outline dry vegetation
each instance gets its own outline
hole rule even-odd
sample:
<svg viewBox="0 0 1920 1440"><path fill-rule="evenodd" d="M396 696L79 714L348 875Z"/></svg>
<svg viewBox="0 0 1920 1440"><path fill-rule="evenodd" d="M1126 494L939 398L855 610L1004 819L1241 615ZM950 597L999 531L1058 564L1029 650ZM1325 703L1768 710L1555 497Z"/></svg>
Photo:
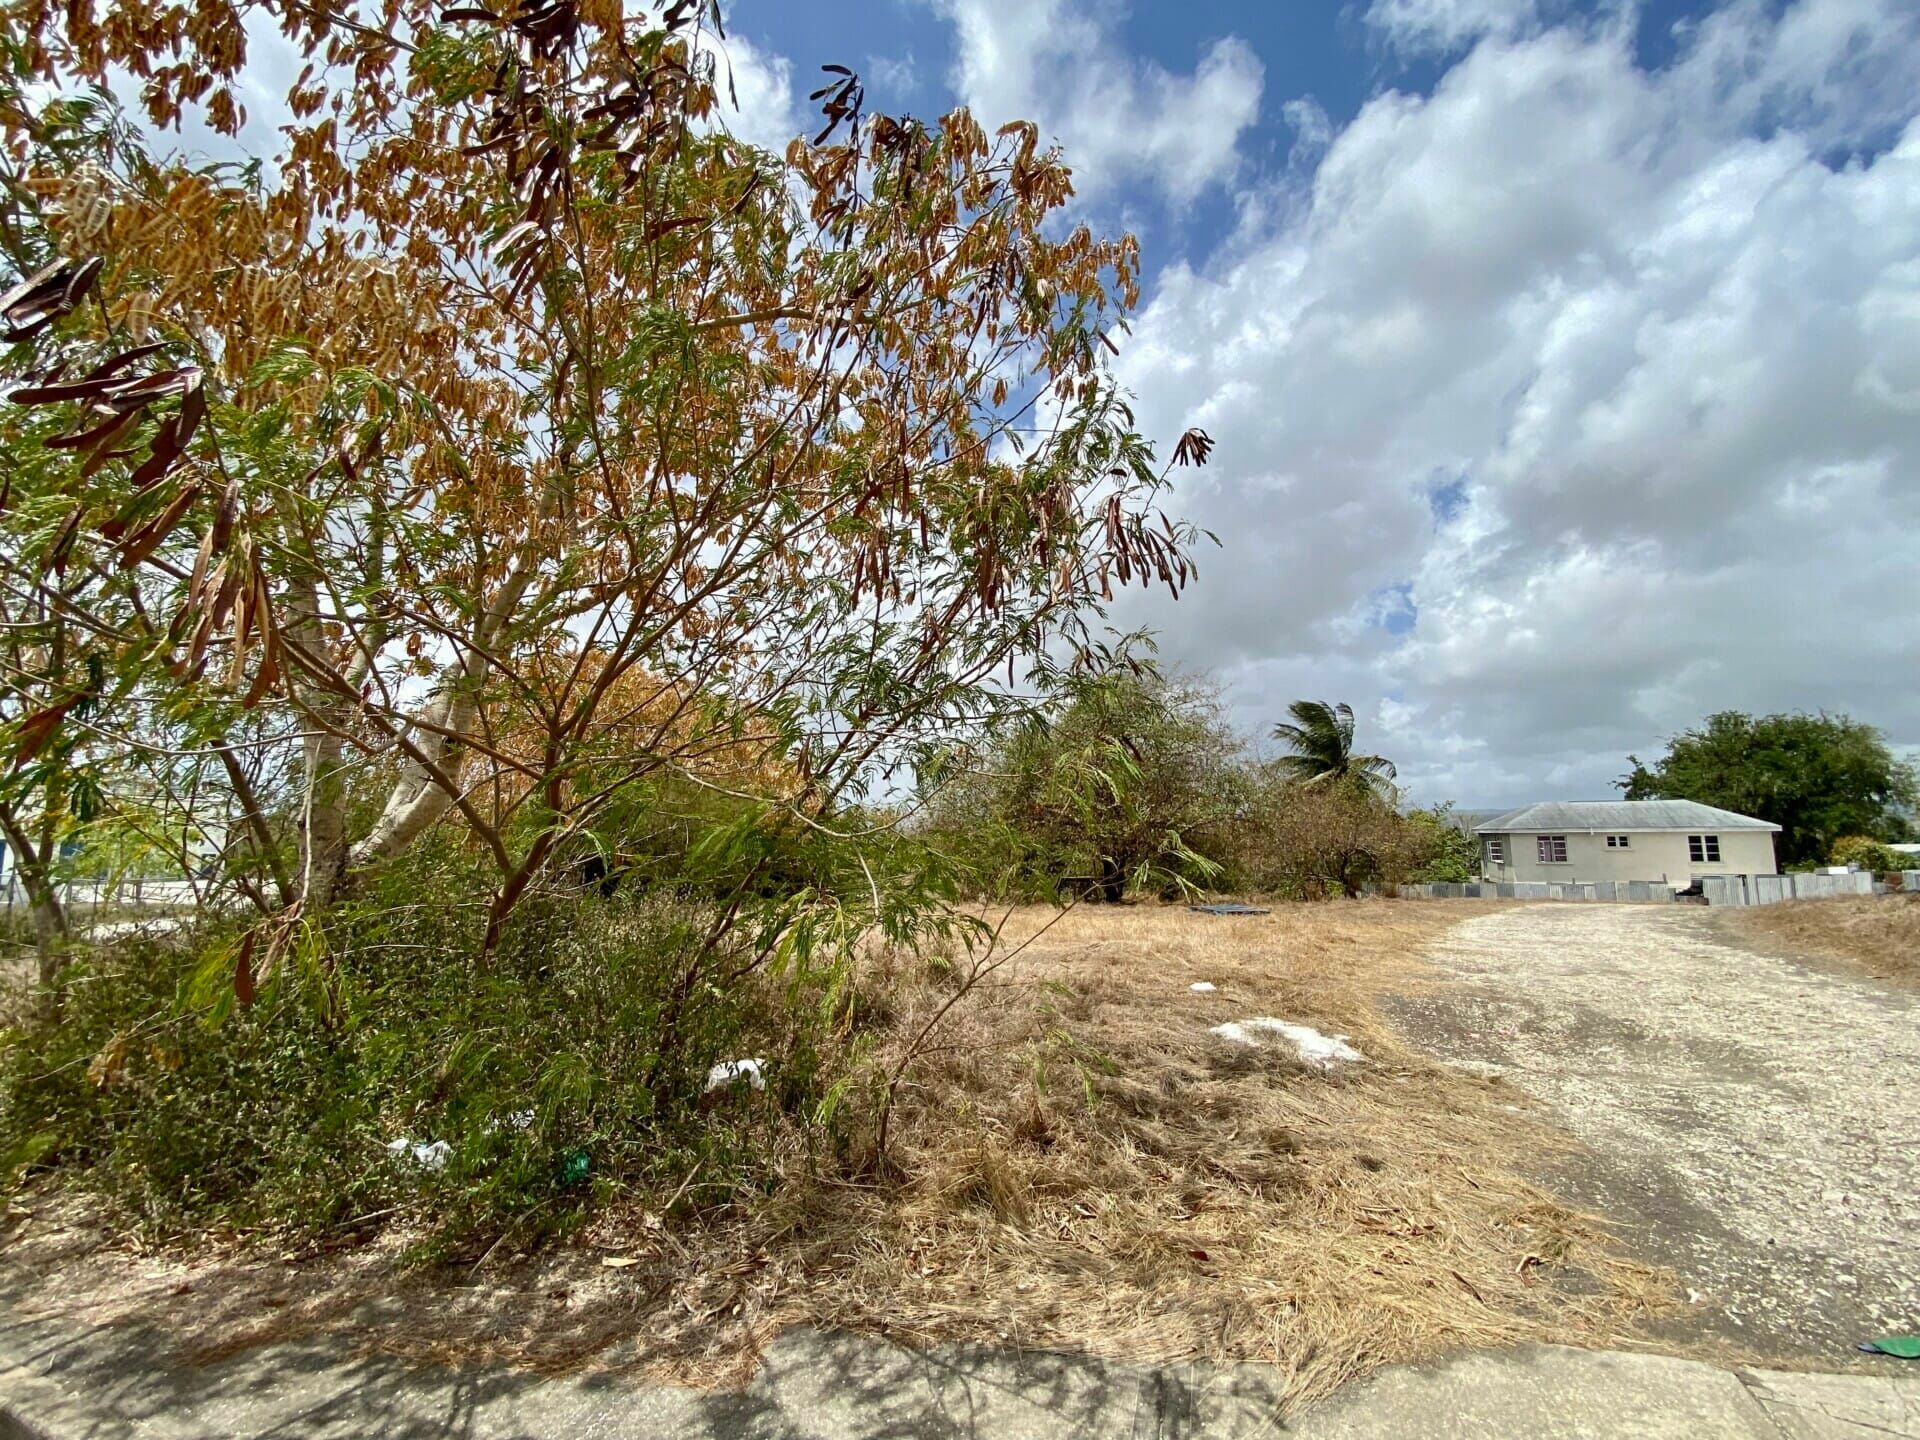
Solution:
<svg viewBox="0 0 1920 1440"><path fill-rule="evenodd" d="M428 1359L498 1358L543 1369L631 1369L709 1383L744 1379L758 1347L782 1327L803 1322L880 1331L908 1341L984 1340L1129 1357L1255 1359L1284 1367L1295 1399L1319 1395L1376 1366L1457 1347L1546 1338L1595 1343L1617 1336L1664 1296L1660 1277L1617 1256L1594 1225L1520 1178L1530 1158L1559 1141L1505 1085L1431 1063L1402 1046L1369 1005L1371 993L1408 975L1425 940L1476 907L1371 902L1289 906L1268 917L1202 917L1175 908L1015 913L1006 936L1036 939L951 1016L902 1095L893 1151L909 1183L858 1185L801 1178L698 1229L616 1208L571 1248L535 1257L494 1256L470 1273L393 1274L392 1247L297 1255L87 1256L89 1230L51 1205L14 1227L0 1290L26 1312L165 1321L199 1359L296 1333L337 1332L368 1348ZM1245 1050L1208 1035L1209 1025L1269 1014L1348 1034L1370 1060L1340 1073L1313 1071L1277 1049ZM884 1022L897 1044L953 989L955 971L921 963L874 980L874 993L907 997Z"/></svg>
<svg viewBox="0 0 1920 1440"><path fill-rule="evenodd" d="M1861 896L1798 901L1726 912L1729 920L1746 938L1856 965L1875 977L1920 989L1920 895Z"/></svg>

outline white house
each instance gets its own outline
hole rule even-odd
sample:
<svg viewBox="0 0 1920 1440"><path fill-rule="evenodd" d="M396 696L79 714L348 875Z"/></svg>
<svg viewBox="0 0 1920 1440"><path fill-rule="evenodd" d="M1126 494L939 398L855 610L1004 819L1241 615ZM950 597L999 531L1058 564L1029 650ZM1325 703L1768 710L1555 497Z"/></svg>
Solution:
<svg viewBox="0 0 1920 1440"><path fill-rule="evenodd" d="M1499 815L1474 827L1480 841L1483 878L1497 882L1538 881L1581 883L1600 881L1664 881L1683 888L1702 875L1778 873L1773 838L1779 825L1692 801L1654 801L1552 802L1533 805Z"/></svg>

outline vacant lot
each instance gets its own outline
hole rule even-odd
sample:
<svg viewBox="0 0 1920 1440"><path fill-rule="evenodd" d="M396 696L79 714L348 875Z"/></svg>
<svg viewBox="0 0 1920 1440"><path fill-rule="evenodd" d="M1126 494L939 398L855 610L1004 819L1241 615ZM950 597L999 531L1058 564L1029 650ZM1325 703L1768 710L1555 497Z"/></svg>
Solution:
<svg viewBox="0 0 1920 1440"><path fill-rule="evenodd" d="M1734 933L1758 943L1849 963L1877 978L1920 989L1920 895L1895 895L1802 901L1725 912L1725 921Z"/></svg>
<svg viewBox="0 0 1920 1440"><path fill-rule="evenodd" d="M1254 1358L1286 1367L1295 1396L1317 1395L1370 1368L1456 1346L1544 1338L1602 1341L1629 1328L1661 1292L1653 1273L1615 1257L1601 1233L1520 1175L1557 1138L1510 1088L1429 1060L1397 1040L1373 1006L1448 925L1497 907L1367 902L1285 907L1270 917L1206 917L1171 908L1016 913L1007 920L1002 953L1018 950L932 1033L900 1092L890 1175L857 1181L798 1171L772 1196L740 1196L696 1222L613 1208L570 1248L529 1257L493 1255L471 1269L396 1275L393 1240L380 1248L279 1255L267 1239L188 1256L103 1253L88 1226L52 1202L12 1228L0 1291L26 1317L163 1323L190 1356L209 1357L288 1335L333 1332L372 1350L427 1359L500 1357L547 1369L635 1369L713 1382L744 1377L761 1343L791 1323L846 1325L914 1341L981 1340L1127 1356ZM877 961L864 986L884 1020L876 1074L883 1074L970 969L960 957ZM1346 1035L1367 1060L1321 1071L1277 1043L1251 1049L1209 1034L1210 1026L1270 1016Z"/></svg>
<svg viewBox="0 0 1920 1440"><path fill-rule="evenodd" d="M1671 1267L1695 1304L1665 1329L1675 1342L1715 1335L1750 1357L1829 1368L1868 1363L1853 1347L1871 1336L1910 1329L1920 1312L1919 1113L1911 1099L1920 1071L1920 1007L1913 993L1729 940L1722 916L1695 907L1550 905L1514 908L1457 926L1434 949L1442 974L1398 1007L1412 1030L1442 1053L1487 1067L1550 1104L1588 1149L1542 1168L1556 1188L1602 1212L1639 1253Z"/></svg>

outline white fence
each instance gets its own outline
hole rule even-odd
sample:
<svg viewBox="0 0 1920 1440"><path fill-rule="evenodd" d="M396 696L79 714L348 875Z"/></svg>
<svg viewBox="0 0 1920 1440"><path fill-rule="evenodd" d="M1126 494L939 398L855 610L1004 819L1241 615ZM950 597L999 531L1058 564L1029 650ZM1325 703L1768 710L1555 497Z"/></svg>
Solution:
<svg viewBox="0 0 1920 1440"><path fill-rule="evenodd" d="M1396 894L1407 899L1494 898L1615 903L1672 903L1677 889L1667 882L1613 881L1575 883L1483 882L1410 884L1398 886ZM1703 900L1710 906L1745 906L1768 905L1789 900L1877 894L1873 875L1865 871L1839 874L1718 875L1701 878ZM1902 888L1909 893L1920 893L1920 870L1902 872Z"/></svg>
<svg viewBox="0 0 1920 1440"><path fill-rule="evenodd" d="M1501 882L1482 881L1459 883L1443 882L1399 885L1396 893L1403 898L1495 898L1622 903L1670 903L1674 897L1674 888L1665 882L1609 881L1583 883Z"/></svg>
<svg viewBox="0 0 1920 1440"><path fill-rule="evenodd" d="M1702 879L1702 891L1709 905L1732 906L1764 906L1792 900L1874 894L1875 890L1873 875L1863 870L1841 874L1796 874L1707 876ZM1904 875L1920 878L1920 872L1903 872Z"/></svg>

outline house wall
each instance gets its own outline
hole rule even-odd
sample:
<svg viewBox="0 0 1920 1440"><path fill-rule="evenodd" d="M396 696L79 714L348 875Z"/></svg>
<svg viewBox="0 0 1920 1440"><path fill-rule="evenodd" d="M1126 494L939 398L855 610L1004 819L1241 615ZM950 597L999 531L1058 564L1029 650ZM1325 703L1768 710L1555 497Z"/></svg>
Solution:
<svg viewBox="0 0 1920 1440"><path fill-rule="evenodd" d="M1720 840L1721 861L1693 864L1687 839L1690 832L1626 832L1631 840L1626 850L1606 847L1606 832L1567 832L1567 863L1543 863L1538 860L1537 833L1506 834L1506 864L1499 866L1485 864L1485 836L1481 836L1484 877L1500 882L1524 881L1577 882L1665 879L1683 888L1698 876L1710 874L1777 874L1772 831L1743 830L1717 832Z"/></svg>

